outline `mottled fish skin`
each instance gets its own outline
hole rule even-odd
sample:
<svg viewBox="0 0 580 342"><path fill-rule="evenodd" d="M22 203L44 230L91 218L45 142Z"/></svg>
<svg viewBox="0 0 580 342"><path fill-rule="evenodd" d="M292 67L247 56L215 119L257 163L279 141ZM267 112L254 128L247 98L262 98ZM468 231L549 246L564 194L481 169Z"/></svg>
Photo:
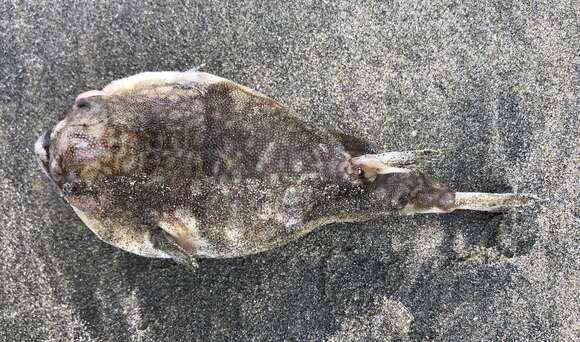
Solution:
<svg viewBox="0 0 580 342"><path fill-rule="evenodd" d="M298 118L277 102L244 86L206 73L190 72L159 79L143 75L115 82L100 91L80 96L66 118L53 129L47 151L40 162L81 219L104 241L131 252L148 257L170 258L187 263L196 258L221 258L242 256L270 249L298 238L322 225L339 221L359 221L408 207L445 207L449 201L453 202L453 193L418 173L403 175L380 175L371 182L361 176L361 171L350 164L350 157L373 151L364 140L316 127Z"/></svg>

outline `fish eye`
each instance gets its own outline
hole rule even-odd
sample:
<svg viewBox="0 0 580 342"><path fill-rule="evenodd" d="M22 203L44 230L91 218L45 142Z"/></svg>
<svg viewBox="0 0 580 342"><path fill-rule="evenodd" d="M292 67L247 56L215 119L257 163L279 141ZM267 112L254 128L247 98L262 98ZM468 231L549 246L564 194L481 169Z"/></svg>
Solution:
<svg viewBox="0 0 580 342"><path fill-rule="evenodd" d="M88 109L90 108L90 104L87 98L80 98L82 99L78 99L75 104L78 109Z"/></svg>

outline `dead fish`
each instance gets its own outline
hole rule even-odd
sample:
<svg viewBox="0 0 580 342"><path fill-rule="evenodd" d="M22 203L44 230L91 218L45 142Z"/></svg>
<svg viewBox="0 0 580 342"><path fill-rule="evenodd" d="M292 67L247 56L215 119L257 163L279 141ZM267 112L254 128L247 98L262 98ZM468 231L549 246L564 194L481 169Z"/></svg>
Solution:
<svg viewBox="0 0 580 342"><path fill-rule="evenodd" d="M47 176L55 183L78 216L101 240L127 251L146 257L169 258L186 265L196 265L196 258L231 258L266 251L294 240L320 227L331 223L363 221L390 214L449 213L458 209L499 212L531 203L533 195L455 192L417 169L421 162L437 157L437 152L429 150L378 153L366 140L308 123L271 98L224 78L193 70L185 72L147 72L114 81L101 90L93 90L79 94L66 118L36 140L34 148L37 159Z"/></svg>

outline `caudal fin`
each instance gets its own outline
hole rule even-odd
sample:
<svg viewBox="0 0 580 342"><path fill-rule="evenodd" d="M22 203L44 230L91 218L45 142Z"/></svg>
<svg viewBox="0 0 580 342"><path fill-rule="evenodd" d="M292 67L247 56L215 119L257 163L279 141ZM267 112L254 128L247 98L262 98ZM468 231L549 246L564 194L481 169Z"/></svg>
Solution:
<svg viewBox="0 0 580 342"><path fill-rule="evenodd" d="M395 207L400 208L401 212L409 214L426 213L447 213L457 210L468 210L492 212L505 212L512 208L528 206L538 203L538 197L532 194L499 193L461 192L451 191L448 187L435 181L419 170L421 164L435 160L441 155L440 151L434 150L414 150L416 151L389 152L378 154L367 154L352 158L351 163L353 170L359 170L361 177L370 183L369 190L373 192L381 192L389 195Z"/></svg>
<svg viewBox="0 0 580 342"><path fill-rule="evenodd" d="M493 212L503 212L507 211L511 208L523 207L532 205L540 199L532 194L499 193L460 192L455 192L455 209L464 210L469 210Z"/></svg>

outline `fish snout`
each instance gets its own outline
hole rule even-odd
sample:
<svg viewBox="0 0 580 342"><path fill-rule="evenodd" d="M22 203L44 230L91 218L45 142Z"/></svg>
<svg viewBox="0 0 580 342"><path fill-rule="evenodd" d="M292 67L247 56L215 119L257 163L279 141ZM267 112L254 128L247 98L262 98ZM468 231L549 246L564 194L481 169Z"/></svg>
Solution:
<svg viewBox="0 0 580 342"><path fill-rule="evenodd" d="M49 148L51 143L50 138L50 133L47 131L39 137L36 141L34 145L34 151L37 159L42 169L46 176L50 177L49 168L50 155L49 154Z"/></svg>
<svg viewBox="0 0 580 342"><path fill-rule="evenodd" d="M65 120L62 120L51 130L44 132L36 141L34 145L34 152L41 167L46 176L58 183L58 181L62 175L62 171L61 158L54 154L58 154L56 151L55 146L57 134L65 127Z"/></svg>

